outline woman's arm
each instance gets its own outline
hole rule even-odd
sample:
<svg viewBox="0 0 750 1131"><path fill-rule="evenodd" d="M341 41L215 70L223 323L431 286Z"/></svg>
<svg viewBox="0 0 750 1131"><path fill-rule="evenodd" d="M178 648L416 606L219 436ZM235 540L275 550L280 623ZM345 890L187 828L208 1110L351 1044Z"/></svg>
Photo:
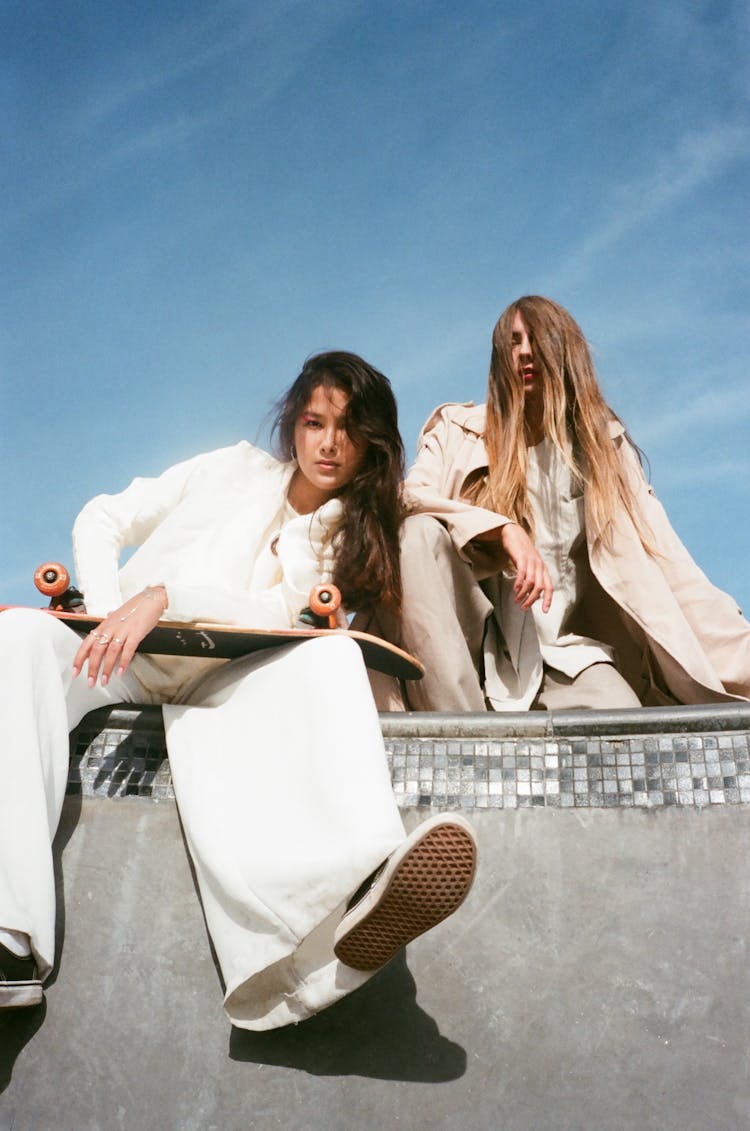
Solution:
<svg viewBox="0 0 750 1131"><path fill-rule="evenodd" d="M496 542L501 545L508 562L508 572L514 576L514 600L524 611L530 608L537 600L541 599L543 612L548 612L551 605L553 593L553 585L547 568L528 533L519 525L507 519L504 525L477 536L475 542Z"/></svg>
<svg viewBox="0 0 750 1131"><path fill-rule="evenodd" d="M333 540L341 518L342 504L335 498L311 514L296 517L284 526L278 538L277 552L282 572L282 581L260 593L233 592L208 586L158 585L148 587L108 614L99 626L85 638L74 660L74 677L79 674L84 664L88 664L88 682L92 687L98 677L105 686L114 670L121 676L129 665L140 643L166 612L167 619L190 621L200 620L263 629L291 628L297 623L300 611L309 603L310 591L315 585L332 577L335 554Z"/></svg>
<svg viewBox="0 0 750 1131"><path fill-rule="evenodd" d="M296 624L300 611L308 604L310 591L318 582L332 580L334 564L333 540L341 519L342 505L338 499L332 499L310 514L297 516L287 522L280 531L275 549L282 575L280 582L267 589L253 592L226 588L213 584L199 585L168 582L169 619L188 623L198 621L229 624L254 628L289 628Z"/></svg>
<svg viewBox="0 0 750 1131"><path fill-rule="evenodd" d="M455 451L457 447L463 452L464 444L456 438L460 428L451 418L450 411L454 406L445 406L432 414L419 436L416 458L405 479L405 499L409 513L429 514L438 519L446 526L460 555L475 565L479 565L478 576L486 576L502 568L505 563L498 544L498 530L510 520L492 511L465 502L460 495L463 479L462 469L456 466ZM471 544L481 539L487 548L487 561L481 564L474 561Z"/></svg>
<svg viewBox="0 0 750 1131"><path fill-rule="evenodd" d="M100 494L84 505L73 526L73 552L78 583L85 596L87 611L93 615L105 615L122 604L118 575L120 553L126 545L141 545L179 503L195 474L217 474L224 465L235 461L239 445L196 456L172 466L158 477L137 478L119 494Z"/></svg>
<svg viewBox="0 0 750 1131"><path fill-rule="evenodd" d="M447 497L439 492L458 493L462 480L461 469L455 469L449 453L455 446L455 431L459 426L450 419L449 406L433 414L420 435L417 456L406 480L407 501L413 513L428 513L445 524L460 555L471 564L479 578L503 571L514 573L514 599L525 611L541 598L543 611L548 612L552 600L553 588L549 573L532 540L522 527L505 516L454 497ZM479 436L473 442L481 443Z"/></svg>

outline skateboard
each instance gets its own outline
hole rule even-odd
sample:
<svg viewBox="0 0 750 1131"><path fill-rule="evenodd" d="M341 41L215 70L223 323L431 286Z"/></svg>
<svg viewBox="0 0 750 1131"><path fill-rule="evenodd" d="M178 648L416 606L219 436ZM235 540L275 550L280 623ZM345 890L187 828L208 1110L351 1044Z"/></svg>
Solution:
<svg viewBox="0 0 750 1131"><path fill-rule="evenodd" d="M367 633L335 627L335 612L341 602L340 594L334 585L318 585L310 593L310 605L300 616L311 623L300 628L274 630L241 628L234 626L200 623L159 622L141 642L137 651L149 654L225 659L233 659L258 651L275 648L327 635L346 636L356 641L369 668L405 680L421 679L425 670L415 657L388 642ZM51 598L48 612L77 632L85 634L96 628L103 619L74 611L84 607L84 599L76 589L71 591L68 571L58 563L44 563L35 573L35 583L40 591Z"/></svg>

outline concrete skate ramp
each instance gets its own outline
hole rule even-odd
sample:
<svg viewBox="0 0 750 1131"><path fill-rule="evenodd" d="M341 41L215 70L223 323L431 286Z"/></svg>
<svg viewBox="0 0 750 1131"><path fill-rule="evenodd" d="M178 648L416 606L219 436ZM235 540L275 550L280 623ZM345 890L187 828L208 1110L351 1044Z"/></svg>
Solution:
<svg viewBox="0 0 750 1131"><path fill-rule="evenodd" d="M0 1130L292 1129L447 1128L517 1131L746 1130L750 1125L750 974L749 969L750 713L743 707L526 716L382 716L394 786L408 828L438 809L462 809L477 828L481 853L477 884L457 915L412 945L356 994L297 1027L259 1035L232 1029L221 1009L221 991L182 839L157 712L122 711L87 718L72 741L70 790L55 847L60 898L59 961L42 1008L0 1017Z"/></svg>

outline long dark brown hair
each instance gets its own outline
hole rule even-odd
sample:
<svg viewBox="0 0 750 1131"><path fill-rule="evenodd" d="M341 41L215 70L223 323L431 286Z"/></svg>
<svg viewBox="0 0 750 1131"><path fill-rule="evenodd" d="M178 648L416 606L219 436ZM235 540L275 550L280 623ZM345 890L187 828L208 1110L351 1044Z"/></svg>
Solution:
<svg viewBox="0 0 750 1131"><path fill-rule="evenodd" d="M346 351L331 351L310 357L292 386L277 404L273 426L277 457L287 461L294 458L294 426L318 387L339 389L349 397L345 415L345 428L351 440L363 449L364 457L352 480L344 487L338 496L343 504L343 519L336 537L336 559L333 581L340 589L346 606L357 611L368 611L381 604L397 613L401 605L401 587L399 537L403 514L401 487L405 465L404 447L398 428L397 405L389 380L360 357Z"/></svg>
<svg viewBox="0 0 750 1131"><path fill-rule="evenodd" d="M470 500L512 518L533 532L533 517L526 490L527 450L524 426L524 388L512 360L512 326L516 312L520 313L533 345L534 361L543 382L543 433L556 445L580 486L585 489L586 519L594 540L609 544L618 514L623 508L633 522L643 544L650 553L649 536L625 468L610 437L609 423L620 420L606 402L599 386L589 346L578 324L563 307L547 298L533 295L519 298L502 313L493 331L488 389L485 440L489 463L488 476L472 485ZM641 453L626 432L625 437L639 457Z"/></svg>

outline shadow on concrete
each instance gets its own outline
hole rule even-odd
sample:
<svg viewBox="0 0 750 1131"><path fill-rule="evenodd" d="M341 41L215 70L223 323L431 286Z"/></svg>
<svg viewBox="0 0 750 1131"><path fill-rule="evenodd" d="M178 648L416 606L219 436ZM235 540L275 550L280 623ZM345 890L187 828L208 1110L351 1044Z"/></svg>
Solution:
<svg viewBox="0 0 750 1131"><path fill-rule="evenodd" d="M293 1068L320 1076L354 1075L379 1079L436 1083L459 1079L466 1071L467 1057L464 1049L440 1034L436 1022L417 1005L415 983L402 952L379 974L358 990L330 1008L298 1025L261 1033L233 1028L230 1038L229 1056L232 1060Z"/></svg>
<svg viewBox="0 0 750 1131"><path fill-rule="evenodd" d="M46 1001L43 1001L39 1007L5 1011L0 1011L0 1095L7 1088L11 1081L13 1069L18 1055L40 1028L46 1016Z"/></svg>
<svg viewBox="0 0 750 1131"><path fill-rule="evenodd" d="M38 1007L0 1012L0 1094L6 1089L11 1080L14 1066L19 1054L41 1027L46 1015L46 1000ZM45 983L45 989L49 988L56 979L63 948L65 929L65 894L62 864L63 852L79 820L81 809L81 798L70 799L64 810L52 848L56 895L56 915L55 934L56 960L54 969Z"/></svg>
<svg viewBox="0 0 750 1131"><path fill-rule="evenodd" d="M64 946L66 919L66 904L62 857L65 849L79 822L82 806L81 796L69 798L63 810L52 848L56 898L55 947L55 964L53 970L45 983L45 988L49 988L55 983L62 958Z"/></svg>

